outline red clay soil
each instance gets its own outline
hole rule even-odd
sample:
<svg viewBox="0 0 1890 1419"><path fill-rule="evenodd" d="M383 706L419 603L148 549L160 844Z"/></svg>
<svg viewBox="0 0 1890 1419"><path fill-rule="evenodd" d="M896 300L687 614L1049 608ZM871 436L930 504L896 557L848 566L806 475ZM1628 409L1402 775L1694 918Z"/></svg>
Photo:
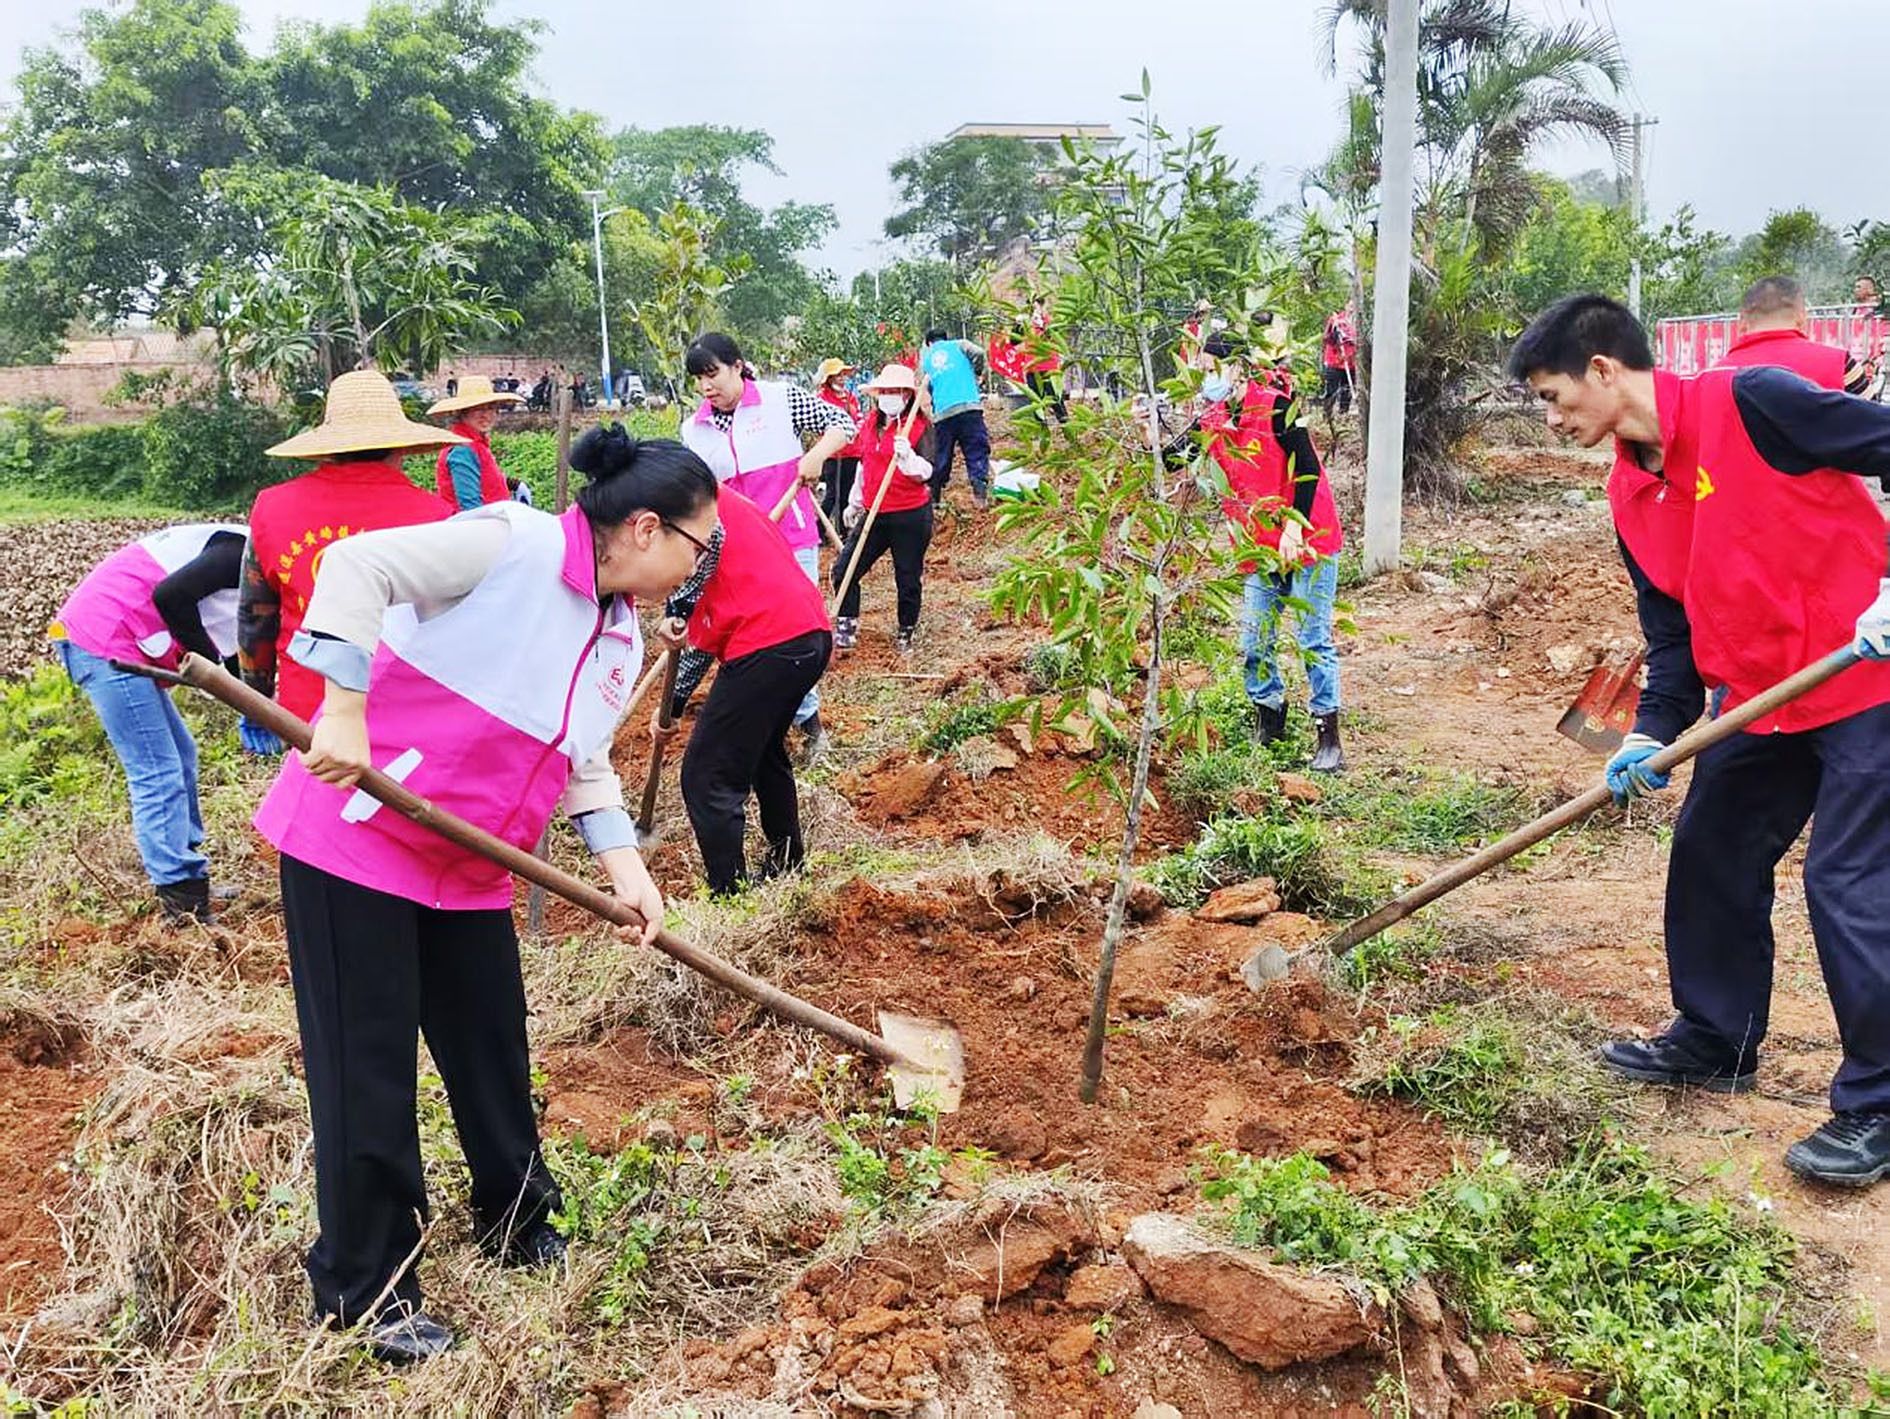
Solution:
<svg viewBox="0 0 1890 1419"><path fill-rule="evenodd" d="M1438 1127L1395 1102L1355 1098L1342 1087L1359 1021L1313 981L1290 980L1256 998L1229 972L1267 936L1268 927L1212 927L1178 915L1136 932L1119 957L1118 991L1101 1098L1093 1107L1077 1103L1077 1083L1103 912L1088 902L1006 926L1002 906L957 902L930 890L887 890L859 880L842 890L813 928L797 983L801 991L858 1020L880 1007L950 1020L963 1035L968 1078L961 1111L943 1120L942 1144L990 1148L1011 1162L1046 1168L1068 1163L1079 1175L1106 1178L1125 1207L1145 1209L1188 1186L1187 1168L1203 1145L1218 1144L1269 1155L1306 1148L1327 1160L1347 1187L1406 1195L1439 1178L1451 1165L1451 1146ZM1285 914L1276 931L1305 921Z"/></svg>
<svg viewBox="0 0 1890 1419"><path fill-rule="evenodd" d="M0 1318L25 1317L52 1288L64 1266L58 1228L47 1209L61 1203L69 1185L62 1164L71 1154L76 1118L95 1094L100 1082L87 1067L84 1044L75 1031L30 1024L0 1035Z"/></svg>

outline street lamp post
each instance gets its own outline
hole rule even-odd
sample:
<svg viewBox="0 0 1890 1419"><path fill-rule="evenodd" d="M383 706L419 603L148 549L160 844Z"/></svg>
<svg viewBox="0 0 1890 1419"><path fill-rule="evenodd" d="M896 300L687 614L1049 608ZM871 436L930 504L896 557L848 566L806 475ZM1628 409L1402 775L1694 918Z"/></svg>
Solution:
<svg viewBox="0 0 1890 1419"><path fill-rule="evenodd" d="M594 247L599 306L601 355L600 364L602 378L601 397L607 406L613 403L613 390L606 302L605 278L601 234L603 220L624 210L622 206L601 210L600 201L606 194L601 190L586 190L583 194L589 198L592 206Z"/></svg>

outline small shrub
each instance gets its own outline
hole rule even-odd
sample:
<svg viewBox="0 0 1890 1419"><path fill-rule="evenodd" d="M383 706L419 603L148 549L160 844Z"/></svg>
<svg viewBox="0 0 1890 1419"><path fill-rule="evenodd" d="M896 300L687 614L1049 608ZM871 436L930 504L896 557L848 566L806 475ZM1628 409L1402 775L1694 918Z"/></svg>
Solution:
<svg viewBox="0 0 1890 1419"><path fill-rule="evenodd" d="M150 416L140 427L143 456L142 494L148 499L191 509L246 509L257 491L285 476L285 464L267 457L263 451L286 436L285 422L268 407L221 392L169 404Z"/></svg>
<svg viewBox="0 0 1890 1419"><path fill-rule="evenodd" d="M76 798L98 781L102 763L110 763L110 753L101 723L61 666L43 663L24 679L0 683L0 807L9 811L48 798Z"/></svg>
<svg viewBox="0 0 1890 1419"><path fill-rule="evenodd" d="M942 705L929 716L927 727L920 741L920 748L936 757L971 739L993 733L1020 713L1019 707L1012 702L995 700L970 700Z"/></svg>
<svg viewBox="0 0 1890 1419"><path fill-rule="evenodd" d="M1214 888L1264 875L1274 878L1286 908L1325 918L1359 914L1372 908L1388 887L1385 874L1358 861L1336 841L1327 825L1313 816L1279 812L1261 817L1219 817L1209 822L1196 844L1155 864L1149 878L1172 906L1192 907Z"/></svg>

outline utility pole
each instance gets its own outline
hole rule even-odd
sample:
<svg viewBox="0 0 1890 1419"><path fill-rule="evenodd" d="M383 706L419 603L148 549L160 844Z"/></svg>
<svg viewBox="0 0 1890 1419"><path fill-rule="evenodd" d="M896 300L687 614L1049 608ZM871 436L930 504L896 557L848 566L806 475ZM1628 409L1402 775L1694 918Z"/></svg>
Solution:
<svg viewBox="0 0 1890 1419"><path fill-rule="evenodd" d="M1642 312L1642 286L1641 235L1645 220L1645 156L1644 129L1656 125L1658 120L1637 114L1632 121L1631 172L1629 202L1631 219L1634 229L1634 241L1628 288L1628 306L1638 320Z"/></svg>
<svg viewBox="0 0 1890 1419"><path fill-rule="evenodd" d="M593 233L599 308L601 352L600 362L602 381L599 397L604 406L611 405L613 392L606 304L604 266L601 238L602 220L624 210L622 206L600 210L600 201L606 194L601 190L586 190L583 194L590 199L593 212Z"/></svg>
<svg viewBox="0 0 1890 1419"><path fill-rule="evenodd" d="M1410 280L1412 255L1418 17L1419 0L1390 0L1385 77L1376 287L1374 296L1363 569L1368 576L1396 569L1400 562Z"/></svg>

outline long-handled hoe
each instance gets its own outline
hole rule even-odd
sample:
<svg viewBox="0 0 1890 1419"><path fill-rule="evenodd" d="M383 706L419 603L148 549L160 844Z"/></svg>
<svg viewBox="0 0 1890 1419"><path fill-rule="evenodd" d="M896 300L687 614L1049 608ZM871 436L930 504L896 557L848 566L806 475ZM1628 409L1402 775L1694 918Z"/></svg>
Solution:
<svg viewBox="0 0 1890 1419"><path fill-rule="evenodd" d="M1263 947L1246 963L1243 972L1251 987L1286 976L1298 960L1315 953L1328 952L1341 956L1432 902L1610 803L1612 794L1602 784L1570 800L1460 862L1440 872L1329 937L1290 954L1276 944ZM1847 647L1831 653L1732 710L1688 732L1646 761L1648 769L1663 773L1742 731L1750 724L1825 683L1859 661L1854 649Z"/></svg>
<svg viewBox="0 0 1890 1419"><path fill-rule="evenodd" d="M654 737L638 815L634 825L639 848L652 846L661 840L654 827L655 806L667 746L665 737ZM660 698L657 709L659 727L664 731L673 729L672 702L679 669L680 652L674 648L665 653L662 669Z"/></svg>
<svg viewBox="0 0 1890 1419"><path fill-rule="evenodd" d="M804 1001L663 930L658 931L653 945L675 960L787 1022L816 1030L855 1052L885 1064L900 1108L922 1100L946 1113L957 1110L964 1085L963 1047L959 1033L947 1022L881 1011L877 1035ZM369 768L358 781L358 788L398 813L616 925L642 927L643 919L631 905L438 807L380 771ZM169 684L184 684L200 689L275 733L286 744L305 752L311 743L311 726L211 662L187 653L176 672L114 661L115 667Z"/></svg>

